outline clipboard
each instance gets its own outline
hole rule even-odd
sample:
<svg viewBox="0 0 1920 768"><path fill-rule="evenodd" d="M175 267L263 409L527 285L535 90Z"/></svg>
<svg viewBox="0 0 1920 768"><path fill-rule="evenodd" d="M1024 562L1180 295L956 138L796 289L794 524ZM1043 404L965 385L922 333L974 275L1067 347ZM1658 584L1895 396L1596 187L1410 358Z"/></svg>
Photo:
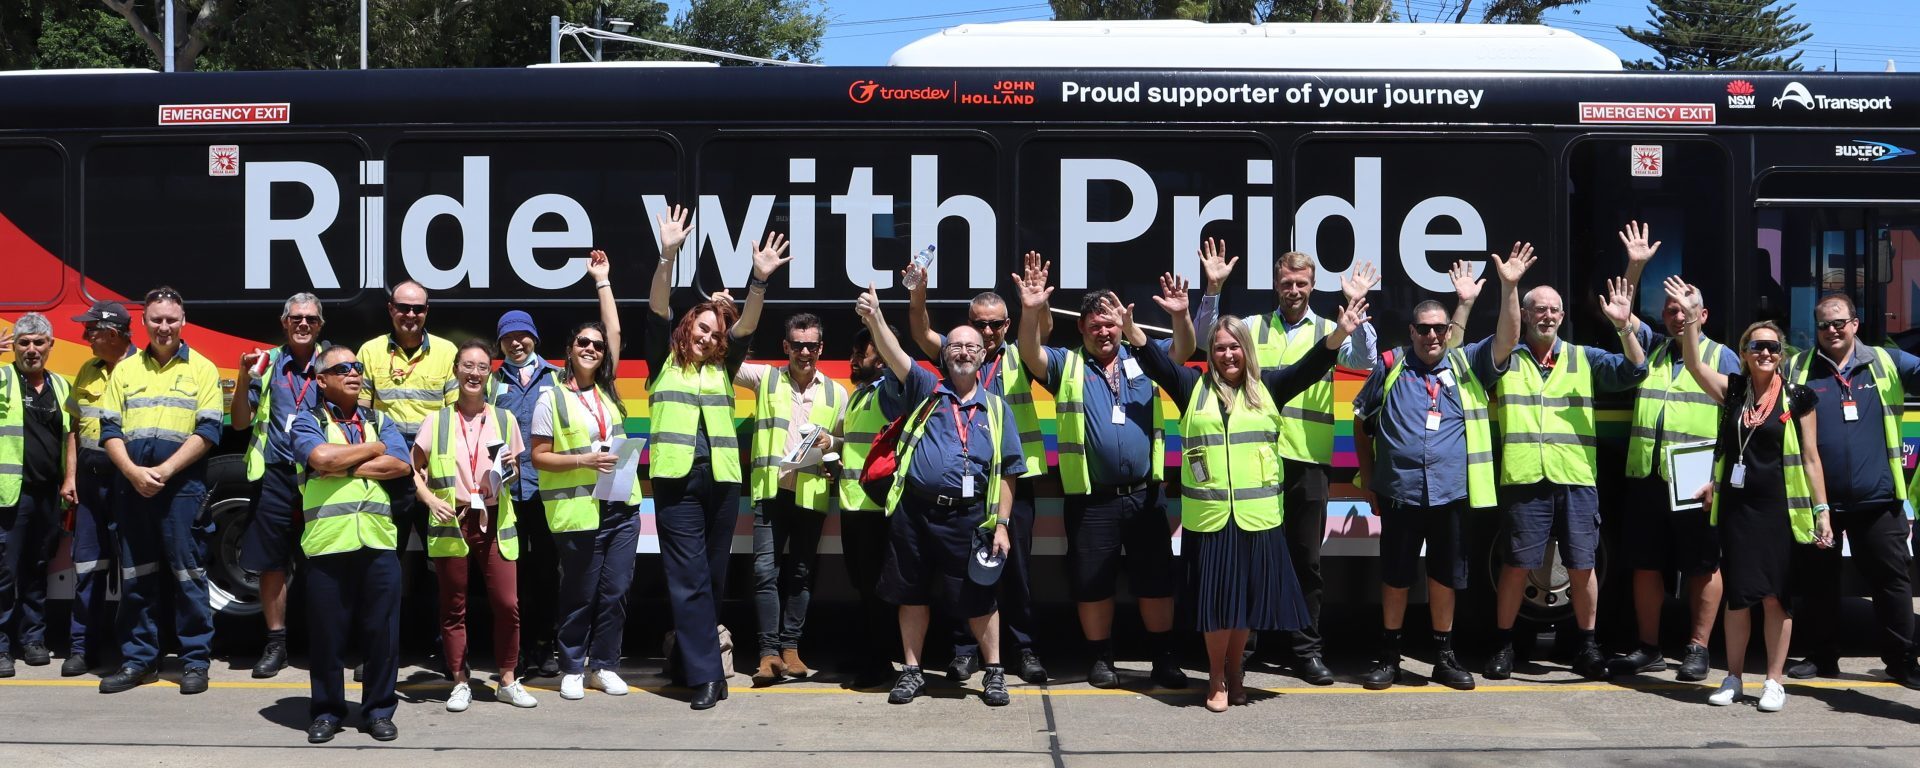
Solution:
<svg viewBox="0 0 1920 768"><path fill-rule="evenodd" d="M1667 445L1663 447L1663 459L1669 486L1669 508L1674 511L1701 509L1703 505L1694 495L1701 487L1713 481L1714 453L1718 441L1709 440Z"/></svg>

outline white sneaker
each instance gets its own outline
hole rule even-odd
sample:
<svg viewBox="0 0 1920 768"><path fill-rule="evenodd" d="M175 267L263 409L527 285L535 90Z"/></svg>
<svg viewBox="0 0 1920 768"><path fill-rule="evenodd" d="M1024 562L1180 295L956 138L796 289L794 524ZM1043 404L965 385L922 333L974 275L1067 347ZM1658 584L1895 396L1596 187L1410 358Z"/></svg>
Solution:
<svg viewBox="0 0 1920 768"><path fill-rule="evenodd" d="M457 683L450 693L446 703L446 710L450 712L465 712L469 707L472 700L471 690L468 683Z"/></svg>
<svg viewBox="0 0 1920 768"><path fill-rule="evenodd" d="M1787 699L1787 695L1782 684L1778 681L1773 679L1767 679L1764 684L1763 692L1758 703L1758 710L1765 712L1777 712L1783 709Z"/></svg>
<svg viewBox="0 0 1920 768"><path fill-rule="evenodd" d="M515 682L499 687L497 695L498 699L519 708L532 708L537 706L538 702L524 687L520 681L516 680Z"/></svg>
<svg viewBox="0 0 1920 768"><path fill-rule="evenodd" d="M626 695L629 691L628 685L616 674L612 670L604 669L595 670L589 675L588 686L603 691L608 694L617 696Z"/></svg>
<svg viewBox="0 0 1920 768"><path fill-rule="evenodd" d="M581 674L567 674L562 676L560 687L560 697L566 700L579 700L584 698L584 682L585 676Z"/></svg>
<svg viewBox="0 0 1920 768"><path fill-rule="evenodd" d="M1715 706L1729 706L1739 699L1743 685L1740 677L1729 675L1723 679L1717 690L1708 699L1708 704Z"/></svg>

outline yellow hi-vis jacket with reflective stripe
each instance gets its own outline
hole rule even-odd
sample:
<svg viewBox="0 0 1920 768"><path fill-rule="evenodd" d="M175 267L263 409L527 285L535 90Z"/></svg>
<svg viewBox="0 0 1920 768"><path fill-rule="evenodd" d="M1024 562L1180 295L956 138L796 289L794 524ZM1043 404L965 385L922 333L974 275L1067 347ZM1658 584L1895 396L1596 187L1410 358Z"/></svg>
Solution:
<svg viewBox="0 0 1920 768"><path fill-rule="evenodd" d="M465 514L474 514L463 495L470 490L458 487L458 461L462 460L454 445L464 439L452 436L451 425L464 418L454 406L440 410L435 419L435 437L427 458L428 487L437 498ZM429 558L466 557L470 550L457 519L445 524L429 519L427 534L427 552ZM511 484L504 484L498 495L497 518L494 522L496 542L504 560L513 561L518 557L516 514L511 498ZM512 445L512 438L518 427L512 412L487 405L489 418L505 451ZM477 482L485 482L483 475Z"/></svg>
<svg viewBox="0 0 1920 768"><path fill-rule="evenodd" d="M1517 346L1506 373L1501 376L1496 389L1502 446L1501 485L1527 485L1546 480L1565 486L1594 486L1596 478L1597 442L1593 404L1594 387L1592 369L1581 346L1557 341L1558 351L1554 367L1544 381L1528 349Z"/></svg>
<svg viewBox="0 0 1920 768"><path fill-rule="evenodd" d="M81 368L71 385L79 416L74 426L77 433L79 448L83 451L101 449L101 418L103 414L100 404L105 392L110 371L103 359L91 358Z"/></svg>
<svg viewBox="0 0 1920 768"><path fill-rule="evenodd" d="M1669 470L1659 451L1662 444L1679 444L1713 440L1718 427L1719 406L1684 369L1674 373L1672 367L1679 353L1678 342L1670 338L1649 354L1648 375L1638 388L1629 436L1626 473L1629 478L1646 478L1657 472L1662 479L1669 479ZM1720 360L1721 345L1702 336L1701 355L1712 366Z"/></svg>
<svg viewBox="0 0 1920 768"><path fill-rule="evenodd" d="M1032 393L1031 379L1022 362L1014 343L1003 343L998 360L998 370L993 374L999 379L1001 395L1013 411L1015 424L1022 449L1025 471L1021 477L1034 477L1044 474L1047 464L1044 439Z"/></svg>
<svg viewBox="0 0 1920 768"><path fill-rule="evenodd" d="M1334 436L1333 373L1331 367L1323 379L1280 407L1279 448L1280 456L1292 460L1323 465L1331 465ZM1335 330L1337 324L1326 318L1314 317L1310 331L1289 336L1283 315L1277 310L1269 315L1249 318L1250 330L1254 337L1258 362L1263 369L1273 369L1296 362Z"/></svg>
<svg viewBox="0 0 1920 768"><path fill-rule="evenodd" d="M538 497L541 501L550 530L556 533L598 530L600 522L600 501L592 496L600 474L595 468L585 466L563 471L542 471L539 476ZM549 402L552 413L552 453L574 457L595 450L598 426L597 416L580 403L579 393L568 386L557 386L545 390L540 396L543 402ZM606 390L596 387L592 391L607 413L609 435L621 428L618 411ZM642 488L636 477L626 503L637 506L643 501Z"/></svg>
<svg viewBox="0 0 1920 768"><path fill-rule="evenodd" d="M279 367L289 349L284 345L268 351L267 377L256 381L261 388L261 394L251 422L249 443L245 453L247 479L251 482L258 482L264 475L266 464L266 453L270 430L275 428L286 429L284 425L271 425L273 388L271 384L271 377L279 374ZM330 345L320 341L316 346L308 364L310 368L318 368L317 363ZM234 397L245 397L245 393L236 393Z"/></svg>
<svg viewBox="0 0 1920 768"><path fill-rule="evenodd" d="M1067 350L1061 370L1060 380L1055 388L1058 459L1063 490L1069 494L1084 495L1092 491L1086 455L1085 370L1085 356L1082 348ZM1151 437L1151 479L1157 483L1164 479L1165 452L1162 402L1156 385L1151 403L1152 423L1148 426Z"/></svg>
<svg viewBox="0 0 1920 768"><path fill-rule="evenodd" d="M1245 392L1236 392L1231 413L1224 412L1209 378L1204 378L1196 385L1180 422L1182 438L1182 528L1196 532L1218 532L1231 522L1246 531L1265 531L1283 524L1282 496L1283 466L1277 450L1277 432L1282 417L1266 391L1259 392L1259 406L1249 404ZM1248 381L1250 387L1261 387L1260 381Z"/></svg>
<svg viewBox="0 0 1920 768"><path fill-rule="evenodd" d="M29 399L24 378L13 364L0 366L0 507L17 506L24 479L25 447L25 402ZM52 387L60 418L61 453L56 466L65 467L65 436L72 428L70 409L71 388L66 379L50 371L46 371L46 385Z"/></svg>
<svg viewBox="0 0 1920 768"><path fill-rule="evenodd" d="M1492 438L1487 394L1472 370L1465 351L1456 347L1446 354L1464 417L1467 452L1467 487L1470 506L1477 508L1489 508L1497 505ZM1403 348L1396 353L1394 364L1383 381L1381 403L1387 403L1411 353L1411 349ZM1375 450L1380 450L1380 444L1376 438Z"/></svg>
<svg viewBox="0 0 1920 768"><path fill-rule="evenodd" d="M363 402L370 396L372 406L394 422L402 433L410 436L417 433L426 416L456 402L458 387L453 371L458 347L445 339L429 334L423 336L422 346L410 356L403 358L397 342L391 334L385 334L368 341L358 349L357 358L365 367Z"/></svg>
<svg viewBox="0 0 1920 768"><path fill-rule="evenodd" d="M346 553L362 549L395 550L398 537L391 510L390 499L381 481L351 477L323 477L310 474L303 456L299 468L304 524L301 539L302 551L309 557ZM324 407L312 413L319 420L330 443L346 445L351 444L329 410ZM363 442L379 442L383 416L371 409L361 408Z"/></svg>
<svg viewBox="0 0 1920 768"><path fill-rule="evenodd" d="M740 453L733 420L734 390L724 366L717 364L683 365L670 355L655 381L650 395L652 440L650 447L650 474L654 479L686 477L692 468L698 429L704 426L709 446L713 477L718 482L740 482Z"/></svg>
<svg viewBox="0 0 1920 768"><path fill-rule="evenodd" d="M1891 475L1896 496L1903 501L1909 498L1909 485L1904 473L1904 451L1898 423L1904 408L1904 387L1895 369L1891 356L1883 349L1862 344L1856 340L1854 352L1848 357L1858 356L1864 351L1869 355L1867 362L1874 384L1882 403L1883 431ZM1799 353L1792 358L1792 383L1806 385L1815 350L1807 350Z"/></svg>
<svg viewBox="0 0 1920 768"><path fill-rule="evenodd" d="M880 500L873 499L862 485L860 480L872 442L889 423L880 408L879 388L881 379L853 390L842 423L841 473L838 484L840 509L841 513L861 511L878 511L884 508Z"/></svg>
<svg viewBox="0 0 1920 768"><path fill-rule="evenodd" d="M774 498L779 492L779 464L786 450L793 389L784 366L769 369L761 381L756 400L750 471L751 499L756 502ZM825 462L796 470L794 491L796 506L813 511L826 512L832 500L834 488ZM832 427L840 402L846 399L845 388L817 372L825 396L815 400L807 416L808 422L824 430Z"/></svg>

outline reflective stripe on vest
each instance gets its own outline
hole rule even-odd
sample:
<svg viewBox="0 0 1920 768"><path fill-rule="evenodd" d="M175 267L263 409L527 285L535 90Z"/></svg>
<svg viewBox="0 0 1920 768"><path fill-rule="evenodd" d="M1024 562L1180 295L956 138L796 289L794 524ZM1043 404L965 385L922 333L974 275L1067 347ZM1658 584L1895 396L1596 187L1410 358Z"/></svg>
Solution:
<svg viewBox="0 0 1920 768"><path fill-rule="evenodd" d="M1271 399L1262 391L1258 407L1249 403L1244 392L1237 392L1231 413L1223 413L1208 376L1200 379L1181 418L1182 450L1181 527L1194 532L1218 532L1231 523L1246 531L1270 530L1282 524L1284 518L1281 491L1284 470L1276 441L1281 418ZM1207 479L1196 480L1195 460L1203 464Z"/></svg>
<svg viewBox="0 0 1920 768"><path fill-rule="evenodd" d="M0 366L0 508L17 506L24 479L25 445L25 404L29 397L23 377L13 365ZM61 452L56 467L65 467L65 435L74 428L67 406L72 390L66 378L47 370L45 385L52 387L60 422L59 444Z"/></svg>
<svg viewBox="0 0 1920 768"><path fill-rule="evenodd" d="M1058 462L1063 489L1066 493L1083 495L1092 491L1086 455L1085 375L1086 358L1082 347L1066 351L1060 379L1055 389ZM1152 480L1157 483L1164 479L1164 425L1161 400L1157 386L1152 388L1149 462ZM1125 397L1124 391L1115 394L1116 401Z"/></svg>
<svg viewBox="0 0 1920 768"><path fill-rule="evenodd" d="M996 473L1003 464L1002 437L1004 427L1001 398L982 387L976 391L989 417L988 440L992 447L985 492L986 516L980 528L990 530L997 525L1000 493L1003 477ZM934 410L950 401L946 395L935 393L917 406L914 412L925 411L916 423L909 424L903 432L898 451L898 464L885 508L889 516L896 510L908 484L909 469L918 443L925 434ZM934 407L925 406L930 400Z"/></svg>
<svg viewBox="0 0 1920 768"><path fill-rule="evenodd" d="M1001 396L1011 408L1022 449L1025 471L1022 477L1032 477L1044 474L1047 464L1044 438L1032 392L1031 380L1013 344L1007 343L1002 346L999 359L1000 363L996 374L1001 386Z"/></svg>
<svg viewBox="0 0 1920 768"><path fill-rule="evenodd" d="M888 421L880 409L879 381L857 388L852 394L842 424L841 475L838 481L840 511L877 511L885 508L880 500L872 498L859 481L873 440L887 426Z"/></svg>
<svg viewBox="0 0 1920 768"><path fill-rule="evenodd" d="M1809 479L1806 473L1798 439L1798 424L1796 419L1782 427L1782 466L1785 477L1786 496L1790 526L1797 542L1804 544L1812 543L1814 536L1814 514ZM1724 494L1715 492L1710 513L1710 524L1717 526L1721 500ZM1724 455L1715 459L1714 478L1717 483L1727 477ZM1782 400L1787 399L1783 391Z"/></svg>
<svg viewBox="0 0 1920 768"><path fill-rule="evenodd" d="M1522 359L1525 347L1517 348L1497 386L1498 410L1502 444L1501 485L1526 485L1546 480L1569 486L1594 486L1597 457L1592 372L1582 346L1557 342L1560 348L1556 364L1544 382L1530 352Z"/></svg>
<svg viewBox="0 0 1920 768"><path fill-rule="evenodd" d="M1856 341L1855 350L1867 349L1871 351L1868 366L1882 403L1883 433L1891 475L1896 496L1903 501L1909 498L1909 487L1904 471L1904 451L1899 429L1899 420L1904 408L1904 387L1898 376L1891 372L1895 370L1892 358L1884 349L1863 345ZM1805 386L1811 366L1813 349L1794 356L1791 368L1794 383Z"/></svg>
<svg viewBox="0 0 1920 768"><path fill-rule="evenodd" d="M1323 378L1280 407L1279 454L1289 459L1323 465L1331 465L1335 418L1333 406L1333 370L1331 366ZM1262 369L1271 370L1297 362L1335 330L1335 323L1325 318L1315 318L1309 333L1288 334L1283 316L1277 310L1270 315L1254 318L1253 328L1257 358Z"/></svg>
<svg viewBox="0 0 1920 768"><path fill-rule="evenodd" d="M436 418L435 437L427 461L429 490L438 498L465 514L473 514L465 496L468 491L458 487L458 462L464 460L455 450L455 440L451 433L451 424L463 418L455 406L441 409ZM441 523L428 516L427 551L429 558L466 557L470 551L458 519L449 523ZM502 558L509 561L517 560L518 552L516 517L514 506L509 499L504 503L498 503L495 536ZM509 412L493 406L486 406L504 450L512 444L512 431L517 429ZM510 488L503 487L499 495L505 498L510 492Z"/></svg>
<svg viewBox="0 0 1920 768"><path fill-rule="evenodd" d="M750 473L751 497L755 502L774 498L779 490L779 463L786 450L793 392L785 367L769 368L757 393ZM833 496L833 484L825 462L796 470L794 494L796 506L821 513L827 511ZM836 382L816 373L816 379L823 384L824 398L814 401L807 420L823 429L830 429L840 400L845 398L844 389Z"/></svg>
<svg viewBox="0 0 1920 768"><path fill-rule="evenodd" d="M1719 405L1702 389L1692 375L1683 370L1676 375L1671 370L1672 356L1676 351L1677 343L1669 338L1649 356L1647 377L1638 388L1629 435L1626 475L1631 478L1648 478L1657 469L1659 478L1669 479L1669 470L1659 450L1662 446L1714 440L1718 426ZM1712 340L1702 337L1701 354L1711 368L1719 358L1721 346Z"/></svg>
<svg viewBox="0 0 1920 768"><path fill-rule="evenodd" d="M394 422L404 434L416 434L427 415L453 403L456 398L457 384L453 371L457 347L447 340L430 334L423 336L422 348L416 349L412 361L402 360L397 371L395 364L397 343L389 333L368 341L359 348L357 358L365 367L365 380L375 408Z"/></svg>
<svg viewBox="0 0 1920 768"><path fill-rule="evenodd" d="M542 503L550 531L557 533L598 530L600 520L600 502L592 496L600 473L589 465L561 471L541 471L539 478L538 497ZM552 453L564 456L584 455L595 450L598 425L597 417L580 404L570 388L557 387L546 390L540 397L551 401L552 423ZM593 391L603 407L608 409L609 433L619 424L617 411L604 391L596 387ZM638 506L643 499L641 485L636 477L627 503Z"/></svg>
<svg viewBox="0 0 1920 768"><path fill-rule="evenodd" d="M740 483L740 453L733 420L734 390L723 366L714 363L687 367L670 356L657 377L650 395L652 440L650 448L650 473L654 479L686 477L692 468L698 428L704 425L708 441L714 481Z"/></svg>
<svg viewBox="0 0 1920 768"><path fill-rule="evenodd" d="M1464 350L1456 348L1446 353L1455 384L1454 390L1458 396L1465 419L1465 431L1467 451L1467 487L1470 506L1477 508L1488 508L1498 505L1494 473L1494 460L1487 394L1472 370ZM1396 352L1395 362L1384 379L1381 397L1381 404L1390 402L1391 393L1412 353L1410 349L1402 348Z"/></svg>
<svg viewBox="0 0 1920 768"><path fill-rule="evenodd" d="M391 515L390 499L381 481L350 477L320 477L307 475L306 463L298 462L304 523L301 539L302 550L309 557L345 553L363 549L396 550L397 531ZM313 413L320 420L329 444L351 444L326 408ZM375 411L363 408L363 442L380 440L382 417Z"/></svg>

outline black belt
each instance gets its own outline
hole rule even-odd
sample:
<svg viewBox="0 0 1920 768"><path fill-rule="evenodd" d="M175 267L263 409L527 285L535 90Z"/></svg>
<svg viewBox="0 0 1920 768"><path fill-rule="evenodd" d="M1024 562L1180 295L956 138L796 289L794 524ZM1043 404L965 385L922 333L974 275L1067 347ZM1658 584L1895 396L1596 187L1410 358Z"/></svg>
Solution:
<svg viewBox="0 0 1920 768"><path fill-rule="evenodd" d="M1150 479L1131 484L1111 486L1093 486L1091 495L1104 495L1116 497L1133 495L1147 490L1155 483Z"/></svg>
<svg viewBox="0 0 1920 768"><path fill-rule="evenodd" d="M948 508L964 508L977 504L984 503L984 498L979 496L969 497L941 494L932 494L910 489L913 496L919 500L937 507Z"/></svg>

